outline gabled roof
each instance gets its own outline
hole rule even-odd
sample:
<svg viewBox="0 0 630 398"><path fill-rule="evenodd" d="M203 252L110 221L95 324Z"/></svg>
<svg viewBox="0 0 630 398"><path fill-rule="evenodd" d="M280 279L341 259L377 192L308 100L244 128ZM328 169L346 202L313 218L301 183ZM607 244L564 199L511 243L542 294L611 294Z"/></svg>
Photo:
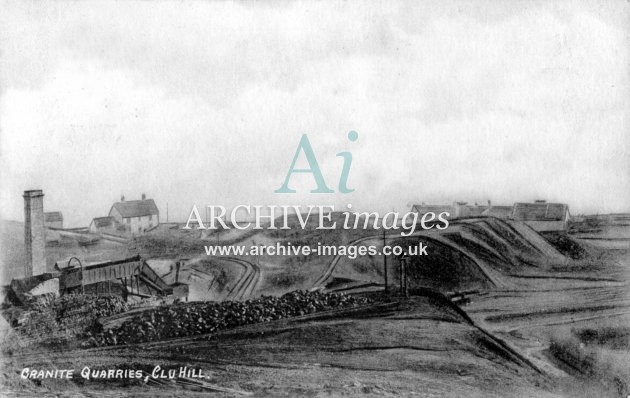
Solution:
<svg viewBox="0 0 630 398"><path fill-rule="evenodd" d="M113 205L112 208L117 210L123 218L141 217L146 216L159 214L159 211L153 199L149 199L145 200L137 200L118 202ZM110 212L111 215L111 209Z"/></svg>
<svg viewBox="0 0 630 398"><path fill-rule="evenodd" d="M568 210L568 205L559 203L546 203L515 203L513 216L515 220L528 221L559 221L564 219Z"/></svg>
<svg viewBox="0 0 630 398"><path fill-rule="evenodd" d="M412 212L416 212L422 215L423 214L431 212L438 214L442 212L449 212L452 216L454 213L454 209L452 205L427 205L421 204L419 205L417 204L412 206Z"/></svg>
<svg viewBox="0 0 630 398"><path fill-rule="evenodd" d="M45 212L44 214L45 222L52 222L63 221L63 216L61 212L56 211L54 212Z"/></svg>
<svg viewBox="0 0 630 398"><path fill-rule="evenodd" d="M484 211L488 209L488 205L462 205L464 206L460 206L460 217L476 217L482 215Z"/></svg>
<svg viewBox="0 0 630 398"><path fill-rule="evenodd" d="M106 217L98 217L94 218L92 222L94 223L97 228L101 228L108 227L112 226L115 221L114 217L108 216Z"/></svg>

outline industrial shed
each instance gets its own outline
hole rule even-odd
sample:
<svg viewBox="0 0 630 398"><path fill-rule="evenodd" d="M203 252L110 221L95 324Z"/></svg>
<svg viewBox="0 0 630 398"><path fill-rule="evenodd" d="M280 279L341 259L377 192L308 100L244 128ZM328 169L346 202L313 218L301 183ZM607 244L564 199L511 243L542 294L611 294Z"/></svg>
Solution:
<svg viewBox="0 0 630 398"><path fill-rule="evenodd" d="M57 228L62 229L63 227L63 217L62 213L58 211L53 211L55 212L45 212L44 215L45 227L50 228Z"/></svg>
<svg viewBox="0 0 630 398"><path fill-rule="evenodd" d="M533 203L515 203L513 211L513 216L514 220L521 221L527 224L535 230L540 232L553 231L566 231L568 227L568 222L570 218L569 209L567 204L555 203L548 203L545 201L537 201Z"/></svg>
<svg viewBox="0 0 630 398"><path fill-rule="evenodd" d="M114 217L97 217L93 219L88 228L89 232L97 234L101 233L114 234L120 229L124 229L121 224L116 221Z"/></svg>
<svg viewBox="0 0 630 398"><path fill-rule="evenodd" d="M494 217L502 219L511 219L513 214L514 206L492 206L487 209L481 213L481 217L482 216Z"/></svg>
<svg viewBox="0 0 630 398"><path fill-rule="evenodd" d="M125 298L129 295L144 297L155 296L165 296L171 294L173 290L140 256L130 258L88 265L62 268L59 287L62 293L82 292L94 294L122 294Z"/></svg>

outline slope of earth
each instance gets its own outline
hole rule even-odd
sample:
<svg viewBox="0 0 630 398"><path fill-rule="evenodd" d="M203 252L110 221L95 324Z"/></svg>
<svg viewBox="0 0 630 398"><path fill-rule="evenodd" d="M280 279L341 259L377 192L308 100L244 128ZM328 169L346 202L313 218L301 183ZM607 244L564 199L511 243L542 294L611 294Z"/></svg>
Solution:
<svg viewBox="0 0 630 398"><path fill-rule="evenodd" d="M347 310L338 310L285 320L247 326L213 335L128 346L54 353L54 365L58 368L106 368L119 367L139 369L149 372L157 365L169 369L185 366L203 369L208 378L199 381L180 378L170 381L148 379L131 383L118 381L45 380L39 384L13 378L4 381L13 391L20 390L38 394L62 389L89 394L124 392L134 394L190 396L200 392L220 391L222 395L235 396L252 393L258 396L380 395L465 396L552 396L556 386L534 366L504 343L472 324L464 314L440 297L421 296L402 301L378 304ZM5 369L10 374L26 367L39 369L50 365L51 353L5 357Z"/></svg>
<svg viewBox="0 0 630 398"><path fill-rule="evenodd" d="M488 217L456 220L444 231L431 230L417 232L408 238L393 234L387 235L387 244L408 248L422 243L427 247L425 256L409 256L407 260L410 274L409 280L412 287L430 287L442 292L476 290L504 290L527 289L542 279L589 281L621 281L624 277L617 272L602 275L595 272L606 261L607 251L594 248L586 253L574 239L564 233L540 234L521 222L500 220ZM330 263L325 275L318 280L320 287L328 282L341 281L368 286L382 286L384 281L383 255L369 256L354 259L343 256ZM399 284L400 260L397 256L387 256L388 283L395 286ZM380 250L383 246L383 238L375 235L352 242L358 246L374 245Z"/></svg>
<svg viewBox="0 0 630 398"><path fill-rule="evenodd" d="M619 346L612 354L606 350L590 351L588 359L578 361L579 353L573 352L569 354L555 350L553 355L549 347L571 347L560 343L578 339L574 337L586 333L612 335L613 340L619 334L623 336L630 323L630 287L627 282L630 266L630 249L603 249L590 241L579 241L580 246L587 254L588 260L577 265L578 272L550 272L545 275L529 276L521 280L515 277L519 287L515 289L500 289L471 296L471 302L463 308L476 322L494 334L506 340L548 373L564 381L569 390L571 385L580 384L585 390L584 395L626 396L630 391L630 375L622 370L627 368L627 361L630 351L628 344ZM597 372L592 369L598 361L608 361L604 371ZM578 351L585 346L578 342L575 346ZM618 372L623 376L615 376Z"/></svg>

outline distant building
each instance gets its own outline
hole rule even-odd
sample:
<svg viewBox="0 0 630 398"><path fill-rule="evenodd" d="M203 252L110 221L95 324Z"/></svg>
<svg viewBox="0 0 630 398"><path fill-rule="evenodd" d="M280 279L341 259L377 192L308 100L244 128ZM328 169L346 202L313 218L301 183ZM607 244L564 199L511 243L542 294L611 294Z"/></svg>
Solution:
<svg viewBox="0 0 630 398"><path fill-rule="evenodd" d="M524 222L537 231L563 231L567 230L568 224L570 217L568 205L559 203L548 203L542 200L531 203L515 203L513 210L513 219Z"/></svg>
<svg viewBox="0 0 630 398"><path fill-rule="evenodd" d="M445 212L450 214L444 218L448 219L452 219L456 218L456 214L455 207L451 205L427 205L423 203L421 204L417 204L413 205L411 211L417 213L418 213L420 219L425 213L434 213L436 217L441 213Z"/></svg>
<svg viewBox="0 0 630 398"><path fill-rule="evenodd" d="M487 209L481 213L481 216L494 217L502 219L511 219L514 207L512 206L492 206Z"/></svg>
<svg viewBox="0 0 630 398"><path fill-rule="evenodd" d="M465 202L457 202L454 204L455 214L455 218L479 217L489 208L489 205L478 205L476 202L473 206Z"/></svg>
<svg viewBox="0 0 630 398"><path fill-rule="evenodd" d="M493 206L489 200L487 205L470 205L465 202L455 202L451 205L431 205L421 204L412 206L412 212L418 213L420 217L426 213L432 212L438 215L443 212L449 212L448 219L452 220L461 218L476 217L494 217L502 219L512 219L524 222L537 231L563 231L567 230L570 216L569 212L568 205L559 203L548 203L542 199L532 203L516 203L512 206Z"/></svg>
<svg viewBox="0 0 630 398"><path fill-rule="evenodd" d="M427 205L423 203L418 205L418 204L412 206L412 212L418 213L420 218L427 213L433 212L437 216L441 213L445 212L449 214L446 218L451 220L453 219L471 217L477 217L481 216L483 212L490 207L486 205L477 205L479 204L470 205L466 202L455 202L450 205Z"/></svg>
<svg viewBox="0 0 630 398"><path fill-rule="evenodd" d="M125 230L123 225L117 222L116 218L109 216L105 217L97 217L93 219L88 228L88 232L96 234L105 233L114 234L118 232L124 232Z"/></svg>
<svg viewBox="0 0 630 398"><path fill-rule="evenodd" d="M46 212L44 213L45 223L45 227L50 228L57 228L62 229L63 227L63 216L61 212L56 211L54 212Z"/></svg>
<svg viewBox="0 0 630 398"><path fill-rule="evenodd" d="M141 234L159 225L159 211L153 199L147 199L143 193L141 200L125 201L123 196L120 202L115 203L112 207L109 213L109 217L111 217L117 222L123 225L127 231L133 234Z"/></svg>

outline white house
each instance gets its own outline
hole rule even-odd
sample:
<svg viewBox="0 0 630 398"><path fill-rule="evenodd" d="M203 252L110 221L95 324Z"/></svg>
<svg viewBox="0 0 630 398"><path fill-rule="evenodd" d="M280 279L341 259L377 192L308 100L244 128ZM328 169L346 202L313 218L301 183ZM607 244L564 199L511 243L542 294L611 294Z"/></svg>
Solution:
<svg viewBox="0 0 630 398"><path fill-rule="evenodd" d="M112 207L109 213L109 217L112 217L118 223L124 226L126 230L133 234L141 234L159 225L159 211L153 199L147 199L143 193L142 200L137 200L125 201L123 196L120 202L115 203Z"/></svg>

